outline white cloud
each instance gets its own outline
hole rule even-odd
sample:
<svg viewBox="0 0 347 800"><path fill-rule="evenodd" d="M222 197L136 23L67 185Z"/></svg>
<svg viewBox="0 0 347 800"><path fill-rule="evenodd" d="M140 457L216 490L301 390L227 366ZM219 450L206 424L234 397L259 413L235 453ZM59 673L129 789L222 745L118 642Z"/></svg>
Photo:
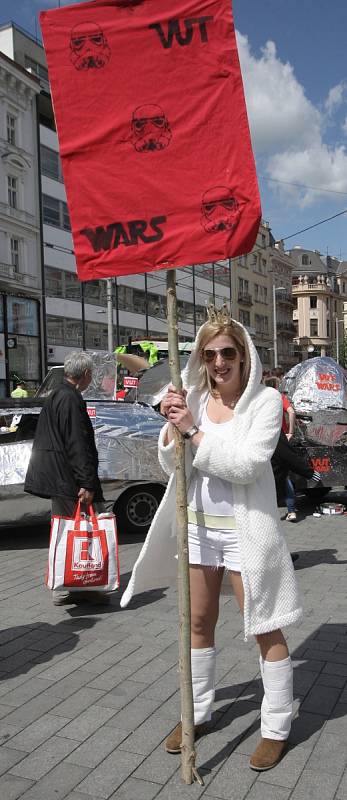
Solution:
<svg viewBox="0 0 347 800"><path fill-rule="evenodd" d="M330 146L323 140L328 116L343 102L346 85L343 81L331 89L325 103L325 115L306 97L304 88L298 81L290 64L282 62L278 56L274 42L267 42L259 58L253 56L247 36L238 33L238 45L253 143L257 158L265 162L265 169L268 176L278 181L297 183L330 190L347 192L347 153L345 148L338 144ZM297 189L280 183L280 193L304 206L329 195L323 192ZM343 128L347 134L347 117Z"/></svg>
<svg viewBox="0 0 347 800"><path fill-rule="evenodd" d="M325 102L325 107L328 114L330 115L343 103L345 95L346 89L346 84L343 80L340 83L330 89L328 96Z"/></svg>
<svg viewBox="0 0 347 800"><path fill-rule="evenodd" d="M321 120L320 113L306 97L303 88L295 77L292 66L281 62L277 56L275 42L267 42L259 59L255 58L251 52L247 37L238 33L238 46L253 141L257 152L262 153L272 152L278 148L283 149L297 142L304 146L308 145L312 140L319 138Z"/></svg>

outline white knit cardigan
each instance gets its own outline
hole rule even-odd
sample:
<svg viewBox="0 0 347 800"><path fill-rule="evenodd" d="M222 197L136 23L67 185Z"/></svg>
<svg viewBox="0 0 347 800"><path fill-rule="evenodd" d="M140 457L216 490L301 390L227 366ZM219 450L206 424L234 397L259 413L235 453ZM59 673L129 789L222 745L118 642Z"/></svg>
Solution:
<svg viewBox="0 0 347 800"><path fill-rule="evenodd" d="M245 391L236 405L231 425L219 437L209 432L205 434L194 456L190 440L186 444L186 472L188 484L193 468L201 470L205 474L215 475L232 484L234 512L240 539L241 571L245 594L244 615L245 636L269 632L298 621L302 614L292 562L280 525L277 507L275 486L270 460L278 440L282 418L281 395L274 389L261 386L261 365L253 342L245 330L251 357L250 377ZM174 443L163 445L167 426L163 427L159 439L159 462L170 477L167 488L133 569L129 583L121 599L121 606L125 607L135 593L172 584L177 575L175 513ZM200 424L207 392L198 391L199 375L199 360L197 352L193 352L183 373L183 382L188 391L187 402L196 425Z"/></svg>

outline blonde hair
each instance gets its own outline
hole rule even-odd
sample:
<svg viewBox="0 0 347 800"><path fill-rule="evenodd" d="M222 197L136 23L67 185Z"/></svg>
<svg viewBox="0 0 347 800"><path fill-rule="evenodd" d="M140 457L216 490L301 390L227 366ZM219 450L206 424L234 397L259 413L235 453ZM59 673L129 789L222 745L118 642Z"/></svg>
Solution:
<svg viewBox="0 0 347 800"><path fill-rule="evenodd" d="M243 328L237 324L230 318L230 320L221 322L217 321L207 321L199 333L196 340L196 349L199 354L200 360L199 374L200 380L198 388L201 390L208 388L211 394L216 394L216 386L215 382L210 376L206 366L201 359L201 352L209 341L219 335L223 334L232 338L242 359L240 373L241 395L245 390L249 379L251 364L249 349L245 334Z"/></svg>

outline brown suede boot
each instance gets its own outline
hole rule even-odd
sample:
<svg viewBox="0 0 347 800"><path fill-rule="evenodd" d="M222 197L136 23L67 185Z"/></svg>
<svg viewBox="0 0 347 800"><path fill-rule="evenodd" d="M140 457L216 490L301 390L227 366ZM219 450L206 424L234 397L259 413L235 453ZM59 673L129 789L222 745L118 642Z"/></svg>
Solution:
<svg viewBox="0 0 347 800"><path fill-rule="evenodd" d="M251 769L258 771L263 771L268 770L276 766L283 756L287 745L287 741L280 740L266 739L262 738L256 749L252 755L249 762Z"/></svg>
<svg viewBox="0 0 347 800"><path fill-rule="evenodd" d="M181 721L170 734L165 741L165 746L166 752L174 754L178 754L181 752L182 734L182 726ZM194 726L195 741L203 735L207 730L206 724L202 724Z"/></svg>

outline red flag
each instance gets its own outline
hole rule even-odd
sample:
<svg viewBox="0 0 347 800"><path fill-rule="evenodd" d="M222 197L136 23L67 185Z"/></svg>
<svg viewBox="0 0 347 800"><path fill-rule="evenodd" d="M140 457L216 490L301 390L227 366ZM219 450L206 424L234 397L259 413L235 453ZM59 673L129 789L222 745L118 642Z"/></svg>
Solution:
<svg viewBox="0 0 347 800"><path fill-rule="evenodd" d="M258 232L261 210L230 4L230 0L96 0L45 12L40 16L47 57L79 278L85 280L177 267L231 257L251 250Z"/></svg>

